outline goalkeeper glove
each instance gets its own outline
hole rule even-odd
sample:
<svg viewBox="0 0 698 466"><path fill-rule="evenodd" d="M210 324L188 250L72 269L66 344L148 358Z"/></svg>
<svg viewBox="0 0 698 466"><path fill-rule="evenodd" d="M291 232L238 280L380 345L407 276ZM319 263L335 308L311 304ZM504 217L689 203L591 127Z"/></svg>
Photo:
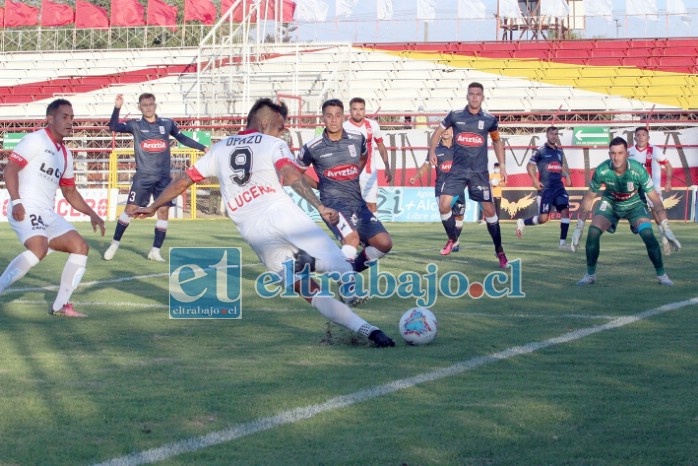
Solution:
<svg viewBox="0 0 698 466"><path fill-rule="evenodd" d="M575 230L572 236L572 241L571 248L573 252L577 252L579 242L583 235L585 224L585 220L579 219L576 226Z"/></svg>
<svg viewBox="0 0 698 466"><path fill-rule="evenodd" d="M664 219L660 224L663 234L669 242L673 251L677 252L682 248L680 243L669 226L668 220Z"/></svg>

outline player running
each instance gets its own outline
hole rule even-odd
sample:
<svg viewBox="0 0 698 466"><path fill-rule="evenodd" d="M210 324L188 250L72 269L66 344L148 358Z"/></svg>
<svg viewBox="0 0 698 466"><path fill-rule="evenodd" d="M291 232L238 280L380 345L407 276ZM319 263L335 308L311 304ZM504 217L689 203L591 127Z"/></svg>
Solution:
<svg viewBox="0 0 698 466"><path fill-rule="evenodd" d="M85 273L89 246L76 229L55 211L56 188L60 188L65 199L76 210L90 217L93 230L100 229L102 237L105 233L104 222L77 191L74 177L72 152L62 142L71 133L74 117L72 104L64 99L57 99L49 104L46 111L47 126L25 136L13 150L5 167L4 176L12 207L8 215L8 221L26 250L11 261L0 278L0 294L28 273L30 269L44 259L50 250L65 252L69 254L61 276L60 286L54 302L48 309L49 315L72 317L87 317L75 310L69 300Z"/></svg>
<svg viewBox="0 0 698 466"><path fill-rule="evenodd" d="M600 237L604 231L615 232L618 221L623 218L627 219L633 228L640 236L645 244L649 257L655 268L659 284L669 286L674 285L665 272L663 264L661 249L654 235L646 205L640 197L638 190L643 189L650 200L655 204L663 229L663 234L677 251L681 246L669 226L665 211L648 173L639 163L633 160L628 160L627 143L623 138L617 137L610 142L609 149L610 160L605 161L596 168L589 187L589 191L584 196L577 226L573 234L572 245L576 248L583 233L584 223L602 186L606 188L593 216L586 243L587 274L576 284L585 286L596 282L596 266L600 250Z"/></svg>
<svg viewBox="0 0 698 466"><path fill-rule="evenodd" d="M329 296L317 294L318 286L315 282L303 282L308 276L300 273L305 265L309 265L311 271L339 272L348 285L353 280L352 269L332 239L300 209L282 187L279 176L320 212L321 216L329 223L336 222L338 213L320 202L295 164L287 144L278 137L283 129L287 110L285 105L276 104L269 99L259 99L248 113L247 129L214 145L211 150L183 174L173 180L150 206L137 209L133 215L138 218L150 216L193 184L215 175L220 182L221 194L225 200L227 213L245 239L268 270L283 276L283 264L293 258L297 260L293 286L296 291L310 289L311 296L302 296L325 317L335 323L367 337L378 347L395 346L394 341L377 328L358 316L345 304Z"/></svg>
<svg viewBox="0 0 698 466"><path fill-rule="evenodd" d="M435 192L436 201L438 206L442 185L452 166L454 150L453 143L453 132L452 128L448 128L442 134L440 143L436 147L435 151L437 159L436 169ZM452 212L455 219L456 233L459 238L463 228L463 221L465 209L465 190L460 195L454 198L454 202L452 208ZM422 177L430 168L429 156L427 156L427 160L421 165L417 172L409 181L411 185L414 185L418 179ZM461 249L459 240L452 247L451 252L457 252Z"/></svg>
<svg viewBox="0 0 698 466"><path fill-rule="evenodd" d="M669 192L672 188L671 184L673 175L673 168L666 155L659 149L649 143L649 130L645 127L639 127L635 129L634 136L636 144L628 149L630 159L638 162L642 164L650 175L652 179L659 199L663 202L661 179L661 172L663 167L666 173L666 183L665 190ZM641 190L640 194L647 202L653 217L656 222L661 234L662 228L659 218L655 210L653 203L645 198L645 194ZM670 255L672 251L671 245L664 235L662 234L663 251L665 255Z"/></svg>
<svg viewBox="0 0 698 466"><path fill-rule="evenodd" d="M467 88L467 105L463 110L450 112L431 136L429 153L431 165L437 165L437 159L435 150L444 131L448 128L453 127L455 146L453 163L449 174L443 183L439 203L441 218L449 239L441 251L441 255L449 255L458 240L455 219L452 212L453 199L461 193L467 185L469 198L479 203L483 211L489 232L495 248L495 253L502 268L506 267L508 262L502 246L500 225L493 202L489 180L488 167L487 138L488 134L492 140L494 151L499 164L502 181L506 183L506 176L504 146L498 131L498 121L496 117L483 111L484 91L482 84L473 81Z"/></svg>
<svg viewBox="0 0 698 466"><path fill-rule="evenodd" d="M139 109L142 113L142 119L134 119L119 123L119 113L124 101L122 93L115 97L115 106L109 124L110 131L121 133L129 133L133 134L136 165L136 172L134 176L124 212L119 216L111 244L103 255L105 260L112 260L119 247L121 239L130 222L132 213L140 206L147 206L152 197L157 197L171 181L170 135L185 146L206 152L206 147L181 133L175 122L171 119L159 117L155 112L157 107L154 94L144 93L139 96ZM160 250L165 239L168 225L169 208L174 204L170 203L161 207L157 214L153 245L147 257L149 260L164 262Z"/></svg>
<svg viewBox="0 0 698 466"><path fill-rule="evenodd" d="M362 134L348 132L343 129L344 109L342 101L337 99L329 99L322 104L322 116L326 127L321 135L313 139L303 146L297 158L298 165L303 169L314 166L319 182L306 176L306 180L315 188L319 189L321 202L339 212L339 221L336 225L326 222L331 230L342 244L342 251L348 260L353 261L355 271L360 272L368 268L370 262L380 259L392 249L392 239L385 228L369 209L361 194L359 175L366 162L367 152L366 140ZM357 254L359 244L364 246L361 252Z"/></svg>
<svg viewBox="0 0 698 466"><path fill-rule="evenodd" d="M570 223L569 202L569 197L562 179L565 178L567 186L571 186L572 182L563 150L559 146L558 127L549 127L546 132L546 143L533 153L527 166L527 171L533 183L533 187L539 192L538 197L539 214L530 218L517 220L516 235L522 239L525 227L547 223L552 206L561 214L560 227L560 236L559 249L564 250L571 250L566 241Z"/></svg>
<svg viewBox="0 0 698 466"><path fill-rule="evenodd" d="M349 132L357 132L361 134L366 138L367 150L367 159L366 164L360 175L359 180L362 196L366 202L368 208L372 213L376 213L377 209L378 187L378 165L373 153L374 149L374 142L385 167L385 177L388 184L392 179L392 173L389 165L387 149L384 144L381 130L377 121L369 118L365 118L365 100L359 97L351 98L349 103L350 109L350 118L343 122L343 128Z"/></svg>

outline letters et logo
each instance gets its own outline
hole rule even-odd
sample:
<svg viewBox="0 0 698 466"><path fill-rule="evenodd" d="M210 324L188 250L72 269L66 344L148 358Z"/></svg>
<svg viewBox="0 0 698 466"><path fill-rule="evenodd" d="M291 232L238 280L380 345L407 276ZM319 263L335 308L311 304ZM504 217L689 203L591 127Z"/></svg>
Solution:
<svg viewBox="0 0 698 466"><path fill-rule="evenodd" d="M241 300L241 248L178 248L170 248L169 293L169 318L174 319L238 319L242 317Z"/></svg>

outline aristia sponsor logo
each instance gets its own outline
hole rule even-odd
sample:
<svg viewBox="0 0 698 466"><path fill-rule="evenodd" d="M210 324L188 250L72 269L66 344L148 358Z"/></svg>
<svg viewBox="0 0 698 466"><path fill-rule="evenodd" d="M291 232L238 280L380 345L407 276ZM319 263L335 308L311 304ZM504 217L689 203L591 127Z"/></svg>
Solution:
<svg viewBox="0 0 698 466"><path fill-rule="evenodd" d="M324 170L323 175L327 178L333 180L340 181L347 180L351 180L355 179L359 175L359 171L358 166L354 165L342 165L333 168Z"/></svg>
<svg viewBox="0 0 698 466"><path fill-rule="evenodd" d="M167 143L162 140L151 139L143 141L140 145L142 149L148 152L161 152L168 147Z"/></svg>
<svg viewBox="0 0 698 466"><path fill-rule="evenodd" d="M457 143L462 146L475 147L479 147L484 143L484 139L481 135L473 133L465 132L467 133L461 133L457 135L456 140Z"/></svg>

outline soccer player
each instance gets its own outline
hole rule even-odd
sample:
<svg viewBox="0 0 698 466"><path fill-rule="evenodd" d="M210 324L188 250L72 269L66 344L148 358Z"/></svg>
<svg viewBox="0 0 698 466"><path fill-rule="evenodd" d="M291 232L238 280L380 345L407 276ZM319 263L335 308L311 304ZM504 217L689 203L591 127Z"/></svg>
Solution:
<svg viewBox="0 0 698 466"><path fill-rule="evenodd" d="M646 205L637 191L642 188L655 206L663 229L663 234L678 251L681 246L669 226L665 211L648 173L638 162L628 159L627 143L623 138L617 137L610 142L609 149L610 159L603 162L596 168L589 187L589 191L584 196L577 226L573 234L572 243L575 250L582 235L586 218L602 186L606 186L599 203L594 212L586 243L587 272L577 285L588 285L596 282L596 266L600 250L600 237L604 231L615 232L618 221L623 218L627 219L633 228L640 236L645 244L649 257L655 268L659 284L669 286L674 285L665 272L663 264L661 249L654 235Z"/></svg>
<svg viewBox="0 0 698 466"><path fill-rule="evenodd" d="M436 201L438 206L441 191L441 187L452 166L454 149L453 144L453 132L451 128L447 128L443 133L439 144L435 150L437 161L436 169L435 192ZM454 203L452 207L453 216L455 217L456 232L459 239L462 231L465 208L465 192L463 191L460 195L454 198ZM414 185L418 179L422 177L430 168L429 156L427 156L427 160L422 164L415 175L409 179L410 184ZM460 248L459 240L453 246L451 252L458 252Z"/></svg>
<svg viewBox="0 0 698 466"><path fill-rule="evenodd" d="M561 214L560 227L560 236L559 249L564 250L571 250L566 241L570 223L569 202L569 197L563 182L564 177L568 187L572 182L563 151L559 146L558 128L550 126L546 132L546 143L533 153L527 166L527 171L532 181L534 187L538 192L538 200L539 214L530 218L517 220L516 236L522 239L525 227L547 223L552 206Z"/></svg>
<svg viewBox="0 0 698 466"><path fill-rule="evenodd" d="M311 140L303 146L296 160L303 171L313 165L320 182L306 176L306 180L315 188L319 189L321 202L339 212L339 222L335 225L326 222L331 230L342 244L342 251L348 260L353 261L355 271L360 272L368 268L370 262L380 259L392 249L392 239L382 224L369 209L361 193L359 175L366 162L367 152L366 138L359 133L348 132L343 129L344 113L343 101L336 99L329 99L322 104L322 116L325 128L321 135ZM365 246L357 256L358 245Z"/></svg>
<svg viewBox="0 0 698 466"><path fill-rule="evenodd" d="M661 179L661 172L663 167L666 173L666 183L665 190L670 192L673 173L673 168L666 155L659 149L649 143L649 130L645 127L637 127L634 132L635 145L628 149L630 160L635 160L643 165L652 178L659 199L663 202ZM661 233L662 227L653 203L646 199L653 217L656 222ZM665 255L670 255L672 251L672 247L666 237L662 234L663 251ZM641 192L641 196L644 196L644 192Z"/></svg>
<svg viewBox="0 0 698 466"><path fill-rule="evenodd" d="M104 260L112 260L119 247L123 235L129 225L132 213L140 206L147 206L152 196L156 198L169 183L171 179L170 135L185 146L206 152L206 147L181 133L175 122L170 119L159 117L156 113L157 107L154 94L144 93L139 96L139 108L143 117L137 120L133 119L119 124L119 113L124 101L122 93L115 97L115 106L109 124L110 131L121 133L129 133L133 134L136 165L136 172L134 176L124 212L119 216L111 244L104 253ZM170 203L161 207L157 214L153 245L147 257L149 260L164 262L160 250L165 239L168 225L169 208L174 204Z"/></svg>
<svg viewBox="0 0 698 466"><path fill-rule="evenodd" d="M311 270L340 272L344 280L353 280L352 268L331 238L300 209L282 187L279 176L320 212L321 216L328 222L337 222L337 211L327 207L317 198L294 162L287 144L278 137L283 129L287 110L285 105L276 104L269 99L259 99L248 113L247 129L214 145L211 150L183 174L173 180L153 203L134 212L136 218L150 216L194 183L215 175L219 179L227 213L245 239L269 271L282 274L284 262L296 258L296 272L300 272L308 263ZM366 337L378 347L395 346L394 341L377 328L358 316L345 304L329 296L317 294L317 284L310 281L311 296L302 296L326 318ZM303 287L301 281L305 279L301 272L294 276L294 287L300 294Z"/></svg>
<svg viewBox="0 0 698 466"><path fill-rule="evenodd" d="M95 231L99 228L103 237L105 231L104 222L86 202L75 186L72 152L62 142L71 133L74 117L72 104L64 99L57 99L49 104L46 111L47 126L25 136L14 149L9 158L4 174L7 189L11 199L11 214L7 216L11 226L26 250L13 259L0 277L0 294L24 276L48 254L49 250L65 252L69 254L62 273L59 290L54 302L48 309L49 315L72 317L87 317L75 310L69 300L85 273L89 246L76 229L55 211L55 189L60 188L64 197L74 209L88 216Z"/></svg>
<svg viewBox="0 0 698 466"><path fill-rule="evenodd" d="M444 131L448 128L453 127L455 147L452 169L443 184L439 204L441 219L449 239L441 252L442 256L450 254L454 245L458 241L454 217L451 210L454 197L459 195L467 185L469 198L479 203L483 210L488 230L493 242L500 267L505 268L508 262L502 246L500 226L492 198L488 170L487 135L491 137L495 154L499 164L502 181L506 183L506 176L504 147L498 131L498 121L496 117L483 111L484 91L482 84L475 82L469 84L467 92L467 105L462 111L450 111L431 136L429 153L431 162L434 166L437 162L435 150Z"/></svg>
<svg viewBox="0 0 698 466"><path fill-rule="evenodd" d="M378 176L376 158L373 153L374 147L374 142L383 161L385 168L385 176L388 183L392 180L392 173L389 165L387 149L384 144L380 127L376 120L365 118L365 99L358 97L350 99L350 118L343 122L343 126L346 131L353 132L357 132L363 135L366 139L368 154L366 164L360 175L359 180L362 195L369 209L372 213L376 213L377 209L378 181Z"/></svg>

